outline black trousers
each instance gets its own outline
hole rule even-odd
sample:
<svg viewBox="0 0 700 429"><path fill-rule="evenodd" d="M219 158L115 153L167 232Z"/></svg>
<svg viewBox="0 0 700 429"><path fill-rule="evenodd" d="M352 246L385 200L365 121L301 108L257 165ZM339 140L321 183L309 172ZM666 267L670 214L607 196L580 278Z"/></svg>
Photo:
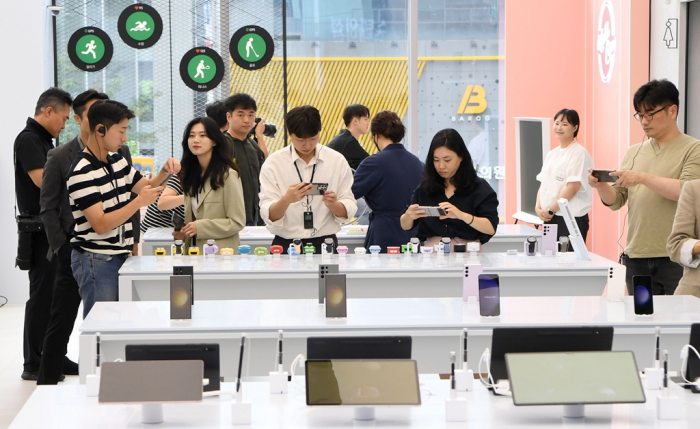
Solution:
<svg viewBox="0 0 700 429"><path fill-rule="evenodd" d="M683 274L683 267L678 263L671 261L669 257L641 258L631 258L624 253L622 259L623 263L626 267L626 284L629 295L634 295L633 282L633 276L638 275L652 276L652 291L653 295L673 295Z"/></svg>
<svg viewBox="0 0 700 429"><path fill-rule="evenodd" d="M49 250L49 244L44 232L32 233L32 266L28 272L29 282L29 297L25 308L23 350L24 354L24 371L35 372L39 370L44 339L50 318L51 307L56 266L56 258L49 262L46 257Z"/></svg>
<svg viewBox="0 0 700 429"><path fill-rule="evenodd" d="M71 267L71 244L67 241L59 250L58 255L53 258L57 261L56 273L51 310L51 315L43 345L43 353L41 359L41 366L37 384L57 384L62 373L64 361L67 350L67 345L77 317L81 298L79 294L79 287L73 275Z"/></svg>
<svg viewBox="0 0 700 429"><path fill-rule="evenodd" d="M562 216L554 215L551 220L544 223L549 224L554 224L558 225L557 232L558 237L565 236L569 236L570 234L565 221ZM582 236L585 244L587 235L589 228L589 217L586 213L585 215L575 218L577 224ZM572 252L572 249L568 250Z"/></svg>
<svg viewBox="0 0 700 429"><path fill-rule="evenodd" d="M320 237L316 237L308 239L302 239L302 253L304 253L303 248L305 246L308 244L312 244L315 248L315 254L321 254L321 246L324 242L326 238L332 238L334 243L334 253L337 253L337 249L338 243L337 237L334 233L333 235L329 235ZM275 236L272 241L272 245L281 245L284 250L285 255L288 248L291 243L292 243L293 239L285 239L279 236Z"/></svg>

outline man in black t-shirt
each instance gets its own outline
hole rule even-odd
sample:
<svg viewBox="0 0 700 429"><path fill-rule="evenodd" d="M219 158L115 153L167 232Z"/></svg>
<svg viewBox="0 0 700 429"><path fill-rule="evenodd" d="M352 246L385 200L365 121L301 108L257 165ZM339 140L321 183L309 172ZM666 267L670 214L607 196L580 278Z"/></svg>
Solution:
<svg viewBox="0 0 700 429"><path fill-rule="evenodd" d="M357 169L360 163L369 155L361 145L358 140L359 137L367 133L369 129L369 120L370 114L369 110L366 106L358 104L354 104L346 107L342 118L347 128L343 130L329 142L327 146L339 152L345 157L353 171Z"/></svg>
<svg viewBox="0 0 700 429"><path fill-rule="evenodd" d="M256 125L255 121L257 110L257 105L254 99L246 94L239 93L227 98L224 103L228 125L228 129L224 134L231 148L231 156L239 168L243 190L246 216L246 226L257 225L260 216L259 203L260 182L259 178L261 167L267 157L268 152L264 142L263 132L264 128L264 121L262 120ZM257 143L250 137L250 133L255 128Z"/></svg>
<svg viewBox="0 0 700 429"><path fill-rule="evenodd" d="M39 97L33 118L28 118L25 129L17 136L14 144L15 190L18 210L19 214L39 217L40 213L40 191L44 166L47 158L47 152L53 148L52 139L57 138L69 118L72 101L70 94L58 88L50 88ZM45 231L31 232L31 238L21 246L31 243L31 259L28 274L30 283L29 296L25 309L24 332L24 367L21 377L26 380L37 380L39 370L44 338L50 317L54 277L56 269L56 260L48 261L49 244ZM77 364L69 363L70 370L76 370Z"/></svg>

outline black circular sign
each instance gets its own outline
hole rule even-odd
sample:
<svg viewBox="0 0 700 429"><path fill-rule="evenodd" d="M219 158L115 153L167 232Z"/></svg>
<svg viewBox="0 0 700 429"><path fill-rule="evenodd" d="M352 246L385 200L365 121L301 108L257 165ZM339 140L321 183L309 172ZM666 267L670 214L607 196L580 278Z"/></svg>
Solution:
<svg viewBox="0 0 700 429"><path fill-rule="evenodd" d="M262 68L268 64L274 55L274 42L271 36L266 30L258 26L252 25L239 28L232 36L229 45L230 55L236 65L248 70L257 70Z"/></svg>
<svg viewBox="0 0 700 429"><path fill-rule="evenodd" d="M157 11L152 6L144 4L134 4L124 9L120 15L118 21L118 29L121 39L129 46L136 49L146 49L156 44L162 35L163 25L161 17Z"/></svg>
<svg viewBox="0 0 700 429"><path fill-rule="evenodd" d="M78 68L84 71L91 72L95 72L101 70L108 65L111 60L113 53L113 45L109 36L102 30L96 27L83 27L74 32L69 39L67 48L69 57L72 63Z"/></svg>
<svg viewBox="0 0 700 429"><path fill-rule="evenodd" d="M202 92L206 92L215 88L220 84L223 78L225 70L224 63L220 55L213 49L206 47L196 47L185 53L180 63L180 74L183 81L188 87L196 91Z"/></svg>

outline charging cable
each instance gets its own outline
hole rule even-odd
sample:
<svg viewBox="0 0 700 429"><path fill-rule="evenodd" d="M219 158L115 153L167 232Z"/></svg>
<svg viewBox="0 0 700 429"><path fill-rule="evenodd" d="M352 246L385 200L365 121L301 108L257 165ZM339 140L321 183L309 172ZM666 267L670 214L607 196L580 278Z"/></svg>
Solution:
<svg viewBox="0 0 700 429"><path fill-rule="evenodd" d="M479 361L478 368L479 378L482 384L488 388L494 388L497 386L493 382L492 376L490 372L490 349L486 348L483 353ZM486 362L487 370L488 377L486 381L484 380L482 371L481 370L483 362Z"/></svg>
<svg viewBox="0 0 700 429"><path fill-rule="evenodd" d="M290 375L295 386L299 391L304 392L305 390L305 385L300 384L297 380L295 376L295 370L297 366L301 367L305 361L305 356L302 354L298 354L293 361L290 368Z"/></svg>
<svg viewBox="0 0 700 429"><path fill-rule="evenodd" d="M700 360L700 354L696 348L690 344L686 344L686 345L682 347L680 356L682 360L681 371L681 375L683 379L687 386L695 386L700 388L700 377L694 381L690 381L686 378L687 374L686 375L687 366L689 355L688 349L691 349Z"/></svg>
<svg viewBox="0 0 700 429"><path fill-rule="evenodd" d="M496 395L507 396L512 396L510 389L510 385L509 380L500 380L496 383L494 383L493 377L490 371L490 349L486 348L479 361L478 370L480 380L482 384L488 388L492 388ZM486 362L487 380L484 380L481 369L482 367L482 362Z"/></svg>

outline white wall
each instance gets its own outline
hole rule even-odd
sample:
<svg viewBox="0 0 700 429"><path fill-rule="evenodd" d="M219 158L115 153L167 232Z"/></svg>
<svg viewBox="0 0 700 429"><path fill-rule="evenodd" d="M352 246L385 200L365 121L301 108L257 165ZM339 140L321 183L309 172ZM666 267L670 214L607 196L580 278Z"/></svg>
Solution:
<svg viewBox="0 0 700 429"><path fill-rule="evenodd" d="M685 73L686 27L686 5L679 0L651 0L650 56L650 79L667 79L675 84L679 89L681 94L680 103L679 126L681 130L685 129L684 119L685 115ZM677 31L673 24L669 35L666 24L669 19L678 21Z"/></svg>
<svg viewBox="0 0 700 429"><path fill-rule="evenodd" d="M14 267L17 243L16 225L14 219L14 184L13 145L15 137L24 128L27 117L32 116L36 102L40 94L53 82L52 47L51 20L46 9L47 0L23 0L12 3L12 7L0 14L0 57L5 59L0 70L0 91L2 103L0 107L0 124L3 131L3 148L0 152L0 224L5 226L3 233L3 244L0 248L0 294L15 303L26 301L28 297L28 280L27 273Z"/></svg>

